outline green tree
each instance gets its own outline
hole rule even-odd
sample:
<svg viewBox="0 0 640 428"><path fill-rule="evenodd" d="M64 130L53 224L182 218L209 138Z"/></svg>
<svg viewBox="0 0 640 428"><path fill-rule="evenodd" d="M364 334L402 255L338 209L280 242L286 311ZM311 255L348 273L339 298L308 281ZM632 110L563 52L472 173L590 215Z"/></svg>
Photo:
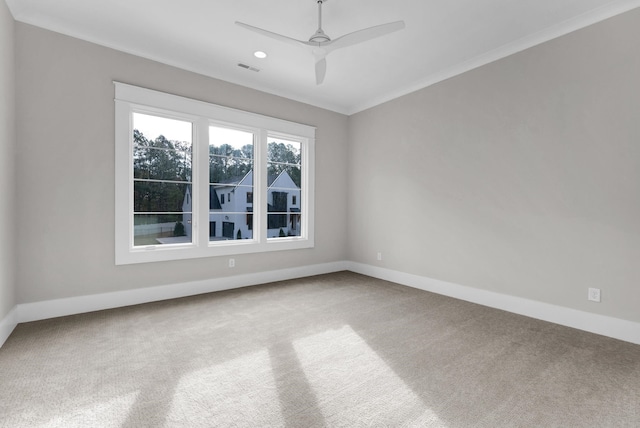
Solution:
<svg viewBox="0 0 640 428"><path fill-rule="evenodd" d="M268 174L271 176L276 176L286 170L298 188L301 186L301 171L300 167L301 159L301 154L300 149L291 144L290 144L272 142L268 144Z"/></svg>
<svg viewBox="0 0 640 428"><path fill-rule="evenodd" d="M191 144L186 142L169 141L162 134L154 140L147 139L139 130L135 129L133 134L134 144L133 163L134 181L134 211L140 213L177 213L152 215L150 221L159 222L175 221L181 217L176 214L182 212L182 205L187 186L191 180Z"/></svg>
<svg viewBox="0 0 640 428"><path fill-rule="evenodd" d="M185 228L183 223L178 221L179 222L176 222L174 229L174 236L176 237L185 236L186 234Z"/></svg>
<svg viewBox="0 0 640 428"><path fill-rule="evenodd" d="M238 180L245 176L252 169L253 145L246 145L239 149L235 148L231 145L227 144L223 144L219 146L209 145L209 174L211 183L223 183L232 180Z"/></svg>
<svg viewBox="0 0 640 428"><path fill-rule="evenodd" d="M229 144L222 144L218 146L210 145L209 150L209 174L211 183L223 183L235 180L239 180L252 170L253 166L253 145L246 145L238 149ZM268 174L271 176L278 176L282 171L286 170L299 188L300 186L300 163L301 159L300 154L300 150L291 144L278 143L274 142L268 144Z"/></svg>

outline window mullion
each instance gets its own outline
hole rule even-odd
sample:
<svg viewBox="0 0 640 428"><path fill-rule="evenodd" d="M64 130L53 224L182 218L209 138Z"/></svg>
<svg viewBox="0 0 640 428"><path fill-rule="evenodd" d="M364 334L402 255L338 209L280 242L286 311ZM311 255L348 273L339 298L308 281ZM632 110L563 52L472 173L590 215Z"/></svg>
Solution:
<svg viewBox="0 0 640 428"><path fill-rule="evenodd" d="M201 118L194 123L194 140L193 179L194 202L193 215L194 244L199 248L206 247L208 243L209 201L209 131L208 133L209 124L207 118Z"/></svg>
<svg viewBox="0 0 640 428"><path fill-rule="evenodd" d="M303 200L301 206L305 213L304 220L302 227L302 236L311 242L314 242L314 229L311 225L315 222L314 216L315 210L315 189L314 185L315 181L315 162L313 161L315 154L315 138L307 138L302 153L302 163L304 167L303 173L301 178L302 196Z"/></svg>
<svg viewBox="0 0 640 428"><path fill-rule="evenodd" d="M259 243L267 243L267 170L266 166L267 160L267 141L268 135L266 129L261 129L256 135L257 140L255 146L255 158L254 169L255 173L254 188L254 200L253 207L255 213L254 218L254 234L257 229L257 238Z"/></svg>

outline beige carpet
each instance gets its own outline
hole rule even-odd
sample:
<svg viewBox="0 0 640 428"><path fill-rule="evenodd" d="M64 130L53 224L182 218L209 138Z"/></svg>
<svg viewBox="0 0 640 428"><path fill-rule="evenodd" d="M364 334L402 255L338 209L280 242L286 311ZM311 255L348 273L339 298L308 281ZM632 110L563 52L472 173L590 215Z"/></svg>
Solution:
<svg viewBox="0 0 640 428"><path fill-rule="evenodd" d="M640 346L635 345L467 303L351 273L338 273L212 294L19 325L0 351L0 427L381 427L420 426L429 427L640 427Z"/></svg>

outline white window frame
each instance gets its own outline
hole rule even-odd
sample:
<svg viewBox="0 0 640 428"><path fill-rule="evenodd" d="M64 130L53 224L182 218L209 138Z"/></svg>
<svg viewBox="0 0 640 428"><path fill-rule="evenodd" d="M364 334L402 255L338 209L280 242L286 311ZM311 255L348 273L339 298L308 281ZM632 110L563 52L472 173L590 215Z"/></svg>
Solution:
<svg viewBox="0 0 640 428"><path fill-rule="evenodd" d="M314 175L315 127L230 108L122 83L114 81L115 89L115 261L116 265L152 262L308 248L314 247ZM134 246L133 205L133 123L132 116L134 112L149 114L193 122L192 197L192 243L172 244L144 246ZM209 126L227 124L233 128L249 130L254 133L253 239L247 239L209 242L209 131ZM301 143L301 163L302 167L300 208L302 216L300 236L276 238L267 238L267 151L268 137L279 137Z"/></svg>

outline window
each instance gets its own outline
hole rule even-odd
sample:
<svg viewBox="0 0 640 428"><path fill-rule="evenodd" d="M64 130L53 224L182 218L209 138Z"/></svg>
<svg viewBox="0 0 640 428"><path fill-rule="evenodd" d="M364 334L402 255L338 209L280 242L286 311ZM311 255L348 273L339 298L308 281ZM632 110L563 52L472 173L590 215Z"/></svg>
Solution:
<svg viewBox="0 0 640 428"><path fill-rule="evenodd" d="M184 219L191 218L190 203L189 187L191 182L192 142L192 123L185 121L133 112L132 119L133 213L133 246L158 245L191 242L191 236L185 236Z"/></svg>
<svg viewBox="0 0 640 428"><path fill-rule="evenodd" d="M253 208L252 207L248 207L247 210L246 223L248 230L253 230L253 216L252 212Z"/></svg>
<svg viewBox="0 0 640 428"><path fill-rule="evenodd" d="M221 218L227 220L233 220L233 229L229 225L227 232L219 239L253 239L253 225L242 221L246 216L248 205L248 195L253 192L254 158L254 149L256 134L250 130L236 129L222 125L210 125L209 130L209 165L208 163L210 194L221 194L221 204L228 203L219 210L210 209L209 215L210 219ZM232 192L240 197L234 197L233 203L231 197Z"/></svg>
<svg viewBox="0 0 640 428"><path fill-rule="evenodd" d="M300 195L302 166L300 162L302 149L300 142L281 138L269 138L267 147L268 193L267 199L268 223L268 237L300 236L299 222L295 221L299 213L292 214L293 210L293 201Z"/></svg>
<svg viewBox="0 0 640 428"><path fill-rule="evenodd" d="M308 126L215 105L116 82L116 142L116 264L124 264L313 247L313 161L315 128Z"/></svg>

